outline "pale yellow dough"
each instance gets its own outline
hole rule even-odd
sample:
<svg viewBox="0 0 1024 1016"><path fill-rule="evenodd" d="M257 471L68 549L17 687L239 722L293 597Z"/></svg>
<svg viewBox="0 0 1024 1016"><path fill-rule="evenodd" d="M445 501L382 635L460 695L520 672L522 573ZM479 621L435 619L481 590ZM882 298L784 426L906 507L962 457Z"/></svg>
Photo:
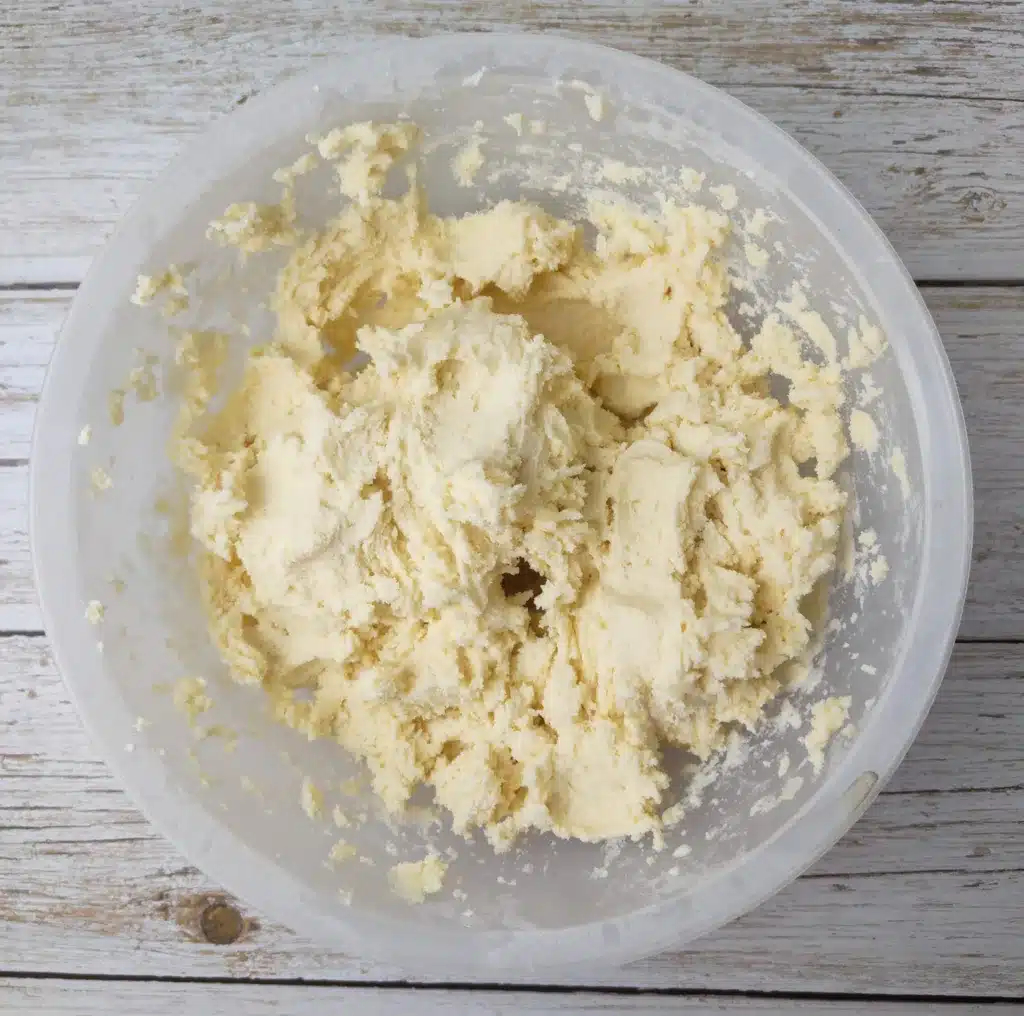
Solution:
<svg viewBox="0 0 1024 1016"><path fill-rule="evenodd" d="M521 201L455 220L432 216L414 183L400 200L379 197L389 165L416 146L415 126L357 124L319 140L351 202L323 232L298 238L273 299L279 325L274 343L252 354L244 380L217 416L202 415L213 383L200 349L223 355L222 342L189 335L180 358L198 372L182 422L178 459L194 478L191 530L203 546L201 576L212 632L236 679L264 686L280 719L313 737L332 737L366 762L386 808L400 814L416 787L430 785L460 834L480 828L498 850L529 828L590 841L660 832L668 782L660 751L672 743L707 758L736 723L751 729L782 684L779 666L806 653L811 627L800 602L833 566L844 496L831 477L848 452L837 411L842 401L838 365L807 360L788 321L809 311L769 317L747 350L724 315L730 286L719 254L730 224L719 210L667 204L655 219L617 204L591 208L597 243L589 250L578 227ZM292 240L292 220L265 209L216 234L250 252ZM788 407L768 395L769 372L789 379ZM265 242L252 234L262 217L273 233ZM357 351L366 367L347 371Z"/></svg>
<svg viewBox="0 0 1024 1016"><path fill-rule="evenodd" d="M434 894L441 890L448 865L435 854L430 853L420 862L405 862L394 865L389 872L389 881L393 891L409 903L422 903L426 896Z"/></svg>

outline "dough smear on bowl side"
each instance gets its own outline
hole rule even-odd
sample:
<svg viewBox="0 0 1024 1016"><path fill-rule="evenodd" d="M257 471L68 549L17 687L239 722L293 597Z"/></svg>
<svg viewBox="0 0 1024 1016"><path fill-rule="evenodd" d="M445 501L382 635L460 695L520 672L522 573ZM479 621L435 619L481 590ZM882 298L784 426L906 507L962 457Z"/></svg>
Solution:
<svg viewBox="0 0 1024 1016"><path fill-rule="evenodd" d="M725 213L667 202L656 218L622 204L590 204L597 243L585 245L580 227L521 200L455 219L433 216L414 180L400 199L380 196L388 169L417 145L415 125L363 123L334 131L317 142L350 202L321 232L300 233L290 199L277 208L236 206L212 235L249 251L292 245L272 301L277 321L275 341L250 353L242 382L217 413L206 410L225 345L219 336L190 332L178 358L191 373L174 455L192 481L191 521L211 633L235 679L265 688L278 719L314 738L333 738L367 763L376 793L394 814L426 783L463 835L480 828L497 851L528 829L591 841L661 832L668 778L660 757L665 744L708 758L736 724L751 729L782 686L779 667L806 654L812 629L800 602L833 567L845 497L832 478L848 453L838 412L843 400L839 364L811 362L784 316L770 314L747 347L725 317L731 287L720 254L731 225ZM769 395L770 374L789 381L788 406Z"/></svg>

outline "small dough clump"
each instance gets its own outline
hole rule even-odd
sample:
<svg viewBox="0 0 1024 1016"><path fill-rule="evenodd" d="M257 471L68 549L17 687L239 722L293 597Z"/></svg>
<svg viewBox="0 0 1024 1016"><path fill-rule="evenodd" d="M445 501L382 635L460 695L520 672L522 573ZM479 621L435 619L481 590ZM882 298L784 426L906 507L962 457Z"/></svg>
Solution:
<svg viewBox="0 0 1024 1016"><path fill-rule="evenodd" d="M410 903L422 903L427 896L440 892L448 866L436 854L430 853L422 861L398 863L389 870L389 880L392 891Z"/></svg>
<svg viewBox="0 0 1024 1016"><path fill-rule="evenodd" d="M812 708L811 727L803 741L809 759L815 772L820 772L824 764L826 748L834 735L845 726L852 699L848 696L829 698L821 702L815 703Z"/></svg>
<svg viewBox="0 0 1024 1016"><path fill-rule="evenodd" d="M804 356L791 320L811 313L802 306L771 315L746 346L725 315L731 287L720 253L730 224L723 211L666 203L656 219L627 205L593 204L594 245L584 242L581 228L526 202L508 202L456 219L432 215L415 181L398 200L380 196L388 167L415 147L414 124L353 125L318 142L352 200L323 231L301 235L280 212L229 211L215 235L250 252L294 242L273 298L278 330L272 343L251 353L243 381L216 415L206 411L212 378L197 353L204 341L222 358L223 345L189 334L180 360L200 371L179 428L178 461L192 476L191 529L202 546L201 581L213 636L235 679L267 689L277 718L312 737L333 738L367 763L375 790L390 811L400 813L419 786L429 785L461 834L480 829L499 851L528 829L591 841L661 832L668 776L661 762L667 744L707 758L737 725L751 729L784 683L782 665L806 654L812 629L801 602L833 567L845 496L832 477L848 453L838 413L843 396L834 355L822 365ZM774 376L788 381L788 405L770 395ZM412 875L396 869L396 889L412 899Z"/></svg>

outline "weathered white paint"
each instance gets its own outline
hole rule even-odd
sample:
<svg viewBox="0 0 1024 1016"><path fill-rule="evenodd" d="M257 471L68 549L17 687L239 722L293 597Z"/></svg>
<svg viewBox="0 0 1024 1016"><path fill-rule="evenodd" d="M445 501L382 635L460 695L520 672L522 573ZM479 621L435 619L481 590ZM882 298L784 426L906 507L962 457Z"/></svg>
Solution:
<svg viewBox="0 0 1024 1016"><path fill-rule="evenodd" d="M900 3L872 0L810 5L803 0L648 0L643 5L613 0L295 0L209 0L191 5L24 0L0 15L0 284L78 282L93 255L145 182L212 119L352 37L511 27L578 35L662 60L726 88L789 130L837 174L877 218L918 279L1024 279L1023 77L1017 72L1024 33L1022 4L989 0ZM244 930L234 945L213 946L202 935L200 916L212 902L233 904L157 835L133 808L88 743L40 638L0 637L0 970L32 977L0 977L0 1011L45 1014L363 1013L788 1012L893 1016L933 1011L934 1004L812 999L462 991L70 980L52 975L391 980L400 974L321 950L239 906ZM1024 992L1024 849L1021 838L1024 646L960 645L935 707L903 767L862 821L811 872L762 908L683 954L666 954L622 970L579 974L574 983L699 991L819 992L1020 997ZM974 570L962 634L990 638L1024 638L1021 417L1024 290L927 290L955 369L968 416L978 504ZM0 631L38 628L25 529L25 468L33 404L68 293L0 293ZM989 1011L988 1005L943 1004L949 1014Z"/></svg>
<svg viewBox="0 0 1024 1016"><path fill-rule="evenodd" d="M863 1016L865 1004L856 1000L770 999L717 997L712 995L662 996L578 992L570 994L521 991L468 991L464 989L430 989L422 990L294 985L102 983L54 979L33 982L0 977L0 1007L6 1013L31 1013L35 1016L107 1016L112 1011L121 1016L293 1016L324 1016L328 1013L343 1013L347 1016L527 1016L596 1016L615 1013L624 1016L759 1016L784 1010L802 1016ZM922 1016L935 1010L930 1002L883 1002L870 1005L870 1016ZM980 1011L977 1006L956 1003L942 1006L943 1016L967 1016ZM1024 1013L1024 1006L999 1007L998 1013L1014 1016Z"/></svg>
<svg viewBox="0 0 1024 1016"><path fill-rule="evenodd" d="M1019 527L1020 511L1019 492L1024 486L1024 375L1018 366L1024 359L1024 335L1019 324L1024 314L1024 288L927 288L924 292L952 360L968 422L977 503L973 572L961 634L966 637L1024 638L1024 534ZM28 458L33 414L53 341L73 294L67 291L0 291L0 463ZM33 630L41 627L34 596L27 539L25 466L0 467L0 577L0 630Z"/></svg>
<svg viewBox="0 0 1024 1016"><path fill-rule="evenodd" d="M571 994L521 991L470 991L463 989L427 989L423 990L292 985L105 983L52 979L34 982L0 977L0 1007L7 1013L31 1013L35 1016L107 1016L112 1011L121 1016L295 1016L324 1016L328 1013L343 1013L347 1016L529 1016L596 1016L615 1013L624 1016L758 1016L786 1011L803 1016L863 1016L865 1005L859 1000L764 999L707 995L667 996L576 992ZM870 1016L922 1016L935 1010L931 1002L883 1002L870 1004ZM968 1002L942 1006L943 1016L968 1016L981 1010ZM999 1007L997 1013L1015 1016L1024 1013L1024 1006Z"/></svg>
<svg viewBox="0 0 1024 1016"><path fill-rule="evenodd" d="M622 3L615 0L558 0L542 3L417 0L305 0L292 4L214 0L187 9L176 5L29 0L12 9L0 34L0 89L6 97L0 116L0 222L0 283L74 281L141 188L202 127L254 93L308 65L353 37L509 27L571 33L665 61L724 87L790 131L831 168L868 207L918 278L1024 278L1024 251L1020 244L1024 171L1019 155L1024 138L1017 56L1024 34L1018 5L995 2L885 3L880 0L808 5L804 0Z"/></svg>
<svg viewBox="0 0 1024 1016"><path fill-rule="evenodd" d="M677 0L649 0L642 4L625 4L618 0L550 0L546 4L508 0L308 0L282 5L212 0L186 8L169 5L138 6L130 0L115 0L101 7L86 0L68 0L56 7L45 0L25 0L4 20L12 69L23 93L36 85L29 72L48 72L37 100L63 95L67 74L96 97L131 102L130 88L162 88L179 93L196 86L187 76L215 72L205 83L205 110L245 93L235 90L262 63L269 74L288 72L295 57L306 59L329 54L336 41L382 34L425 35L441 32L507 29L579 35L593 41L629 49L723 85L822 87L886 94L1024 98L1024 83L1006 72L1014 66L1024 33L1013 4L994 0L945 0L940 6L857 0L839 5L809 5L802 0L714 0L697 5ZM139 61L149 81L141 82L132 61Z"/></svg>
<svg viewBox="0 0 1024 1016"><path fill-rule="evenodd" d="M619 971L601 970L577 975L571 983L705 990L866 991L1008 995L1024 988L1024 846L1018 831L1024 791L1019 785L1019 746L1024 740L1024 714L1017 707L1024 684L1024 646L960 645L949 675L922 733L892 784L845 839L804 877L772 901L683 954L666 954ZM0 638L0 955L8 972L126 975L380 980L398 978L401 973L325 951L237 904L247 923L238 942L213 946L200 933L203 908L223 899L213 883L186 862L135 812L85 738L62 683L54 671L44 638Z"/></svg>

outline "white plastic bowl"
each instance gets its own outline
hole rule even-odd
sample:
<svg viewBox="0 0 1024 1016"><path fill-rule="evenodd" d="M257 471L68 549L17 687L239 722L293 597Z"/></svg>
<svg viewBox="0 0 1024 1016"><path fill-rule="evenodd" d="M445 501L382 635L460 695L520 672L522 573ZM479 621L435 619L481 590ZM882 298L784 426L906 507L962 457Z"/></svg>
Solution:
<svg viewBox="0 0 1024 1016"><path fill-rule="evenodd" d="M366 43L258 97L211 128L150 187L93 265L76 298L52 361L36 425L32 475L32 535L42 608L60 667L92 736L140 807L189 859L241 898L305 935L364 958L443 976L506 978L554 968L624 961L693 939L756 905L804 870L851 825L896 766L916 733L938 688L957 627L968 573L972 515L966 435L951 373L935 328L905 269L867 214L816 160L766 120L713 87L657 64L593 45L538 36L459 36ZM525 139L571 167L570 137L598 155L654 167L685 164L707 172L710 184L733 183L746 207L766 206L780 218L768 237L784 244L768 286L782 295L799 269L825 318L863 314L883 328L891 349L872 370L881 395L882 456L854 455L849 475L857 527L877 530L891 576L860 603L849 584L833 591L830 609L839 624L825 642L820 686L798 705L830 693L852 695L853 742L834 745L823 777L814 779L795 730L758 736L745 763L725 773L668 843L691 847L684 858L628 843L610 863L600 847L535 838L501 859L483 846L377 821L369 794L344 808L371 812L371 820L348 836L375 864L324 865L335 832L301 813L298 794L304 773L329 790L358 770L334 743L306 743L265 717L261 693L231 684L209 642L188 566L172 554L153 498L177 483L165 450L176 406L172 396L128 408L125 426L107 423L107 393L124 384L138 346L168 364L172 347L160 318L128 304L137 274L198 258L213 272L234 260L229 251L211 259L203 228L232 200L274 197L270 173L305 150L304 135L353 120L411 114L434 140L463 136L482 119L489 165L508 164L514 172L479 192L455 188L445 167L453 149L439 147L425 176L433 207L448 214L518 194L536 161L500 119L514 111L546 120L547 133ZM389 893L386 872L395 860L421 857L427 839L459 850L441 895L412 908ZM195 747L190 729L157 686L195 673L209 677L215 718L242 732L234 753L214 737ZM804 782L793 798L752 816L753 802L783 790L774 760L785 751ZM580 78L606 97L608 113L599 123L587 117L579 91L552 83ZM268 320L237 287L217 306L250 316L256 338L267 338ZM886 460L897 445L906 457L911 493L906 502ZM113 489L95 495L88 476L96 464L110 469ZM571 197L529 192L558 212L573 212ZM105 603L105 619L93 628L83 615L91 598ZM91 444L80 448L75 439L86 422L94 427ZM327 199L306 208L307 215L326 215ZM340 901L339 888L354 892L350 907ZM111 591L112 576L126 582L122 594Z"/></svg>

